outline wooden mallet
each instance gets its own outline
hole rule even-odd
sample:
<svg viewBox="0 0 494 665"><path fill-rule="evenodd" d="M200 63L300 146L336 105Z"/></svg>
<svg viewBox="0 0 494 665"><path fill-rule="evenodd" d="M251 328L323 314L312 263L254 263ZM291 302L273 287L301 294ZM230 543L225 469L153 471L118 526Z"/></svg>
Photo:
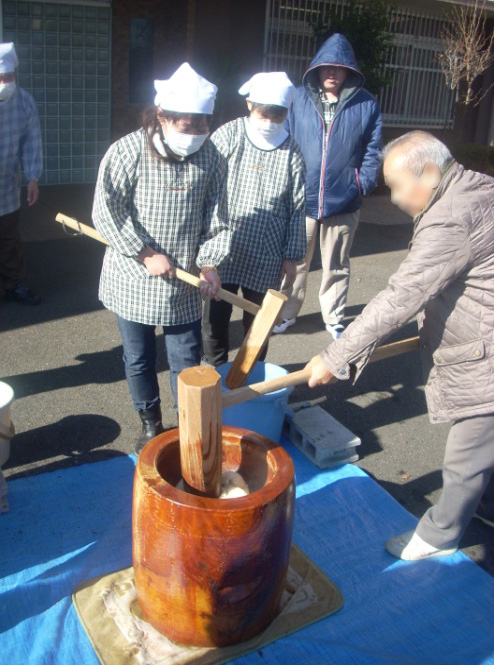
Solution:
<svg viewBox="0 0 494 665"><path fill-rule="evenodd" d="M264 346L281 314L282 309L288 299L285 295L271 289L265 295L259 312L256 316L238 351L225 380L226 386L230 389L239 388L245 384L250 373L258 359Z"/></svg>
<svg viewBox="0 0 494 665"><path fill-rule="evenodd" d="M254 320L237 353L225 381L228 388L233 389L244 385L276 323L280 318L282 309L287 300L286 296L272 289L268 291L261 306L228 291L220 288L216 294L219 298L246 311L255 316ZM55 219L65 226L107 245L110 245L97 230L59 212ZM200 287L202 283L200 278L176 267L176 278L196 287Z"/></svg>
<svg viewBox="0 0 494 665"><path fill-rule="evenodd" d="M280 377L242 387L222 394L222 406L225 408L236 405L255 398L261 395L276 391L286 387L294 386L302 384L308 381L311 375L311 370L303 369ZM369 361L371 363L415 350L419 348L419 336L384 345L376 348Z"/></svg>
<svg viewBox="0 0 494 665"><path fill-rule="evenodd" d="M78 233L73 235L86 235L109 247L109 244L95 228L82 223L75 219L67 216L59 212L54 219L64 226L72 229ZM221 299L246 311L256 316L262 307L244 298L223 289L219 289L216 295ZM175 268L176 277L180 280L198 288L203 284L202 280L198 277L187 272L179 268Z"/></svg>
<svg viewBox="0 0 494 665"><path fill-rule="evenodd" d="M200 366L185 370L178 376L179 431L182 475L187 486L197 493L212 497L218 497L221 490L221 471L222 455L221 444L221 409L236 405L269 393L288 387L303 384L309 380L312 371L304 369L287 375L222 393L220 376L213 368ZM419 348L419 337L414 337L378 347L374 352L369 362L374 362L408 352Z"/></svg>

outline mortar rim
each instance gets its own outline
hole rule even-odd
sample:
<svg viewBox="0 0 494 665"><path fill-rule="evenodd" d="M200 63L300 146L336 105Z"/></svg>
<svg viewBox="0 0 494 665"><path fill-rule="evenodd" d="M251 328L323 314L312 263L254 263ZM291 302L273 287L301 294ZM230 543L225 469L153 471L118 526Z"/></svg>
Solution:
<svg viewBox="0 0 494 665"><path fill-rule="evenodd" d="M243 497L224 499L197 496L177 488L166 480L158 471L159 452L165 445L178 444L179 439L178 428L167 431L148 442L139 455L136 466L136 479L138 475L147 482L147 486L149 490L177 505L197 510L209 510L217 512L247 512L266 505L278 497L292 485L295 492L295 468L292 458L281 445L262 435L246 429L228 425L224 425L222 429L223 437L227 435L239 441L245 440L265 448L270 460L274 461L279 470L269 482L259 489Z"/></svg>

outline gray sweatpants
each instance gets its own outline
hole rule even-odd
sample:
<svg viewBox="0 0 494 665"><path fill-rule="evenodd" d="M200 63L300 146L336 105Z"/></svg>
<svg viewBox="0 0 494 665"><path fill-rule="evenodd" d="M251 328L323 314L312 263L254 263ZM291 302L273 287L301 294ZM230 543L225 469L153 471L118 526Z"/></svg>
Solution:
<svg viewBox="0 0 494 665"><path fill-rule="evenodd" d="M430 508L421 519L416 530L419 536L429 544L441 549L457 546L474 513L478 512L494 522L494 413L460 420L454 423L448 435L443 464L443 487L438 503Z"/></svg>

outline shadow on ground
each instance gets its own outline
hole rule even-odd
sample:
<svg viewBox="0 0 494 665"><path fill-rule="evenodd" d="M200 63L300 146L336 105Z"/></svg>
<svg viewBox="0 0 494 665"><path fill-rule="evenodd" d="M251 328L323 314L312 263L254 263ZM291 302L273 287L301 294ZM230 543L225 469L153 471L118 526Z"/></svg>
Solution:
<svg viewBox="0 0 494 665"><path fill-rule="evenodd" d="M104 250L102 246L86 238L78 237L73 239L61 240L52 240L25 244L28 266L28 284L42 299L42 303L35 307L29 307L13 302L0 301L0 332L38 324L67 317L88 313L103 308L98 299L98 286Z"/></svg>
<svg viewBox="0 0 494 665"><path fill-rule="evenodd" d="M23 472L9 474L9 481L19 477L36 474L124 455L119 451L102 448L117 438L121 431L118 423L114 420L105 416L94 414L80 414L65 417L59 421L23 432L16 435L12 444L10 458L3 468L7 470L27 464L37 463L36 468ZM65 457L52 462L48 461L61 455Z"/></svg>

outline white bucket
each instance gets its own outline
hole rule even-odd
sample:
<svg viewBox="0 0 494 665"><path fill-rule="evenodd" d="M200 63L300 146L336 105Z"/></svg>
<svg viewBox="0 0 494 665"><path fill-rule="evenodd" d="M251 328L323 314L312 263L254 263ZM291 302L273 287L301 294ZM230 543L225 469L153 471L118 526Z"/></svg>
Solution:
<svg viewBox="0 0 494 665"><path fill-rule="evenodd" d="M12 388L7 384L0 381L0 468L7 461L10 455L10 440L13 434L13 427L11 421L11 408L14 398L14 393Z"/></svg>

